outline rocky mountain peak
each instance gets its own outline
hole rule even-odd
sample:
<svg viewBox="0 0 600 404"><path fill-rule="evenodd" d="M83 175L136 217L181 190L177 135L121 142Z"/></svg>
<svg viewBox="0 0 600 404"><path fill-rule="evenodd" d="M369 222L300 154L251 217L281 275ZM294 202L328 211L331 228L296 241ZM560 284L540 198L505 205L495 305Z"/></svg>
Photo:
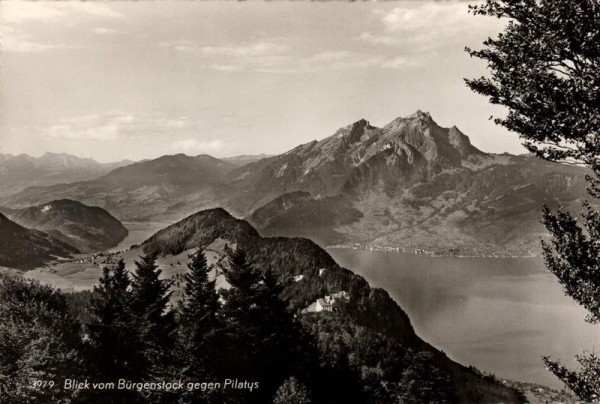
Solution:
<svg viewBox="0 0 600 404"><path fill-rule="evenodd" d="M469 138L464 134L455 126L448 128L441 127L432 118L430 113L419 110L407 117L400 117L391 122L383 128L384 136L388 139L396 139L412 146L422 154L429 161L442 159L447 161L453 161L452 165L460 165L459 161L472 155L483 155L485 154L472 145Z"/></svg>
<svg viewBox="0 0 600 404"><path fill-rule="evenodd" d="M419 110L417 110L417 111L408 117L408 119L417 119L425 121L429 121L433 122L433 120L430 113Z"/></svg>
<svg viewBox="0 0 600 404"><path fill-rule="evenodd" d="M364 119L360 119L360 120L354 123L348 127L348 134L344 136L345 143L349 145L350 144L356 143L361 141L365 135L369 136L369 131L375 128L370 125L369 121Z"/></svg>
<svg viewBox="0 0 600 404"><path fill-rule="evenodd" d="M389 123L384 127L384 131L388 132L396 130L405 130L408 128L412 128L416 130L423 131L429 128L438 127L437 123L434 121L429 112L424 112L420 110L415 111L417 112L405 117L399 117L395 119Z"/></svg>

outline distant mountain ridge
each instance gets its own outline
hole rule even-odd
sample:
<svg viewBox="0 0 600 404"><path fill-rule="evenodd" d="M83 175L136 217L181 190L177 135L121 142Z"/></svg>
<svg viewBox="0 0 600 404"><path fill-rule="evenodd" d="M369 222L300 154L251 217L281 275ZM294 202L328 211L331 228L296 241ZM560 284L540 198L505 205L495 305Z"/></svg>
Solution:
<svg viewBox="0 0 600 404"><path fill-rule="evenodd" d="M241 165L206 156L165 156L119 168L104 176L88 181L27 189L15 195L0 198L0 205L18 207L37 205L56 199L67 198L102 207L122 220L177 220L200 209L221 206L241 217L246 217L267 235L308 236L325 245L359 243L364 246L389 246L409 251L456 255L530 255L539 253L539 238L545 233L540 222L542 205L574 207L585 197L585 169L546 162L531 156L517 156L486 153L473 146L468 137L455 127L442 127L435 122L429 113L418 111L410 116L397 118L379 129L363 119L339 129L333 135L298 146L280 155L263 158ZM284 202L293 208L282 209Z"/></svg>
<svg viewBox="0 0 600 404"><path fill-rule="evenodd" d="M182 211L193 211L198 205L203 206L212 203L215 199L214 189L220 184L222 178L234 165L207 155L191 156L179 154L162 156L156 159L143 161L118 168L103 176L87 181L82 181L69 184L59 184L47 187L30 187L16 195L1 199L0 205L15 207L21 207L46 203L53 200L66 198L76 200L89 205L100 206L123 220L145 220L155 217L165 218L172 214L176 216Z"/></svg>
<svg viewBox="0 0 600 404"><path fill-rule="evenodd" d="M264 154L252 155L238 155L229 157L221 158L221 160L234 164L238 166L242 166L250 163L258 161L264 158L272 157L272 155L268 155L263 153Z"/></svg>
<svg viewBox="0 0 600 404"><path fill-rule="evenodd" d="M92 159L79 157L63 153L46 153L39 157L33 157L26 154L13 155L7 154L0 155L0 193L7 194L18 192L30 186L44 186L92 179L105 174L116 168L130 164L129 160L111 163L99 163Z"/></svg>
<svg viewBox="0 0 600 404"><path fill-rule="evenodd" d="M127 236L128 230L115 218L102 208L88 206L76 201L64 199L49 202L45 204L21 209L5 210L10 219L27 228L43 231L57 239L75 248L81 252L99 252L115 246Z"/></svg>

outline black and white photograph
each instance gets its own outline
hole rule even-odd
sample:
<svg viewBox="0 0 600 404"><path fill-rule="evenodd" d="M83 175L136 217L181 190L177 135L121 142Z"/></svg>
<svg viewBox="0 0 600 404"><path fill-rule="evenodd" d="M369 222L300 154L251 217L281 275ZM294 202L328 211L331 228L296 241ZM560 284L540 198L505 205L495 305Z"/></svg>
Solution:
<svg viewBox="0 0 600 404"><path fill-rule="evenodd" d="M199 1L4 1L0 2L0 404L205 404L600 403L600 0Z"/></svg>

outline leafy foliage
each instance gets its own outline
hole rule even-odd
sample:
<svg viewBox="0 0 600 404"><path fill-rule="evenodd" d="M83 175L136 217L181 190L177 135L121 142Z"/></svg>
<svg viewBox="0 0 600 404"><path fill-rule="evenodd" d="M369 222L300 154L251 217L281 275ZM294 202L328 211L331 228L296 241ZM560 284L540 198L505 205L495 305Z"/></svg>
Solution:
<svg viewBox="0 0 600 404"><path fill-rule="evenodd" d="M510 19L504 31L495 39L489 38L484 43L485 49L476 51L466 48L470 55L487 61L491 76L465 81L472 90L488 97L491 103L505 106L510 110L506 118L496 118L495 122L519 134L528 149L542 159L586 166L593 173L587 176L589 193L593 197L600 198L600 2L596 0L541 0L489 0L483 5L470 7L474 14ZM556 275L565 292L588 310L587 320L592 323L600 323L600 212L585 202L581 221L561 209L555 213L544 207L544 223L552 237L550 243L543 243L544 256L549 270ZM600 394L598 379L598 358L594 355L582 355L577 358L582 368L579 372L569 371L560 363L544 358L550 370L584 400L597 401Z"/></svg>
<svg viewBox="0 0 600 404"><path fill-rule="evenodd" d="M283 382L277 391L272 404L310 404L311 402L309 398L307 390L305 386L294 377L293 376Z"/></svg>
<svg viewBox="0 0 600 404"><path fill-rule="evenodd" d="M85 328L92 320L91 314L89 312L89 307L92 296L94 293L93 291L85 290L73 292L63 294L72 314L82 325Z"/></svg>
<svg viewBox="0 0 600 404"><path fill-rule="evenodd" d="M71 391L63 389L60 383L63 379L73 377L75 373L84 371L81 353L82 349L79 333L80 326L73 318L63 296L55 290L36 282L0 274L0 402L13 403L45 402L64 403L72 401ZM41 388L32 386L35 380L55 381L54 386Z"/></svg>
<svg viewBox="0 0 600 404"><path fill-rule="evenodd" d="M489 38L484 42L485 48L481 50L467 49L471 56L487 61L491 76L465 81L472 90L488 97L491 103L505 106L510 110L506 118L495 118L497 123L519 134L525 141L524 145L532 152L542 158L555 161L582 162L591 168L600 169L599 163L600 97L600 5L597 0L542 0L510 0L498 1L488 0L485 4L470 7L474 14L510 19L504 31L496 39Z"/></svg>
<svg viewBox="0 0 600 404"><path fill-rule="evenodd" d="M583 228L579 226L579 221L568 213L563 211L551 212L548 208L544 208L544 221L552 236L551 243L543 242L544 255L548 266L557 277L559 281L563 286L565 292L588 310L587 322L600 323L600 212L585 204L587 209L582 216Z"/></svg>
<svg viewBox="0 0 600 404"><path fill-rule="evenodd" d="M451 396L451 392L449 388L449 378L435 366L431 353L423 352L419 352L412 355L408 366L403 371L400 381L396 386L399 401L404 403L415 402L435 402L440 403L450 401Z"/></svg>
<svg viewBox="0 0 600 404"><path fill-rule="evenodd" d="M368 328L356 324L346 318L329 313L329 315L309 315L302 318L303 323L317 338L320 356L319 363L323 371L327 369L335 370L328 380L328 388L339 394L348 396L340 401L351 401L359 396L359 402L376 403L407 402L448 402L455 398L453 388L448 376L436 363L431 353L423 351L416 352L400 344L395 340L379 334ZM343 392L331 387L337 383L345 388ZM333 400L337 397L326 397Z"/></svg>
<svg viewBox="0 0 600 404"><path fill-rule="evenodd" d="M571 371L558 362L554 361L544 356L544 360L549 369L558 377L578 396L583 400L587 402L596 403L600 402L600 397L598 393L600 390L600 357L594 353L579 355L576 357L581 366L581 370L578 372Z"/></svg>

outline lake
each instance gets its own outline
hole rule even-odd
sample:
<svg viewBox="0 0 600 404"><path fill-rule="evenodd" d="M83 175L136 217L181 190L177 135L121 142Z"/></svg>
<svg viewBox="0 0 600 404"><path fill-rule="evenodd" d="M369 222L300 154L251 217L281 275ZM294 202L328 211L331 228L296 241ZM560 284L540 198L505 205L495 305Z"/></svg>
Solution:
<svg viewBox="0 0 600 404"><path fill-rule="evenodd" d="M540 383L560 389L563 384L545 369L541 356L548 355L561 360L569 367L577 367L573 356L587 350L600 349L600 325L595 326L584 322L586 311L563 293L556 279L545 267L542 258L470 258L434 257L404 253L345 249L329 249L328 251L339 264L363 276L370 284L387 290L393 299L407 312L418 335L459 362L505 378Z"/></svg>
<svg viewBox="0 0 600 404"><path fill-rule="evenodd" d="M128 230L128 234L125 239L121 241L118 245L106 251L109 252L117 252L129 249L133 245L139 245L154 234L172 224L171 222L161 222L157 221L151 222L142 222L124 221L123 224Z"/></svg>

